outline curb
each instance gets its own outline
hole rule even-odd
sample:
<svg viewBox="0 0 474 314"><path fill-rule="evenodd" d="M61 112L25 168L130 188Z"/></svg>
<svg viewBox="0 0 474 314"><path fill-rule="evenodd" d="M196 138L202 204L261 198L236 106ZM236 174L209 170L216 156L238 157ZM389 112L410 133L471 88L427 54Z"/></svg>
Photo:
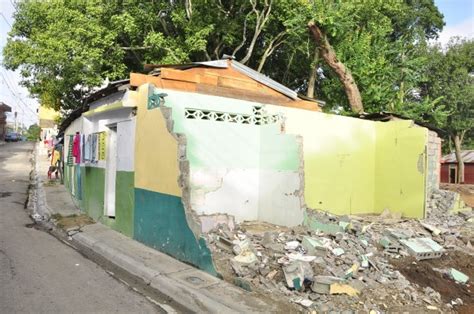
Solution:
<svg viewBox="0 0 474 314"><path fill-rule="evenodd" d="M147 266L142 262L108 245L95 237L88 235L86 231L72 235L72 240L85 247L101 257L132 275L142 280L147 285L156 290L184 308L194 312L219 313L250 313L273 312L278 310L275 304L269 305L245 291L204 272L177 261L173 270L157 270ZM167 260L172 258L166 256ZM157 251L157 254L163 254Z"/></svg>

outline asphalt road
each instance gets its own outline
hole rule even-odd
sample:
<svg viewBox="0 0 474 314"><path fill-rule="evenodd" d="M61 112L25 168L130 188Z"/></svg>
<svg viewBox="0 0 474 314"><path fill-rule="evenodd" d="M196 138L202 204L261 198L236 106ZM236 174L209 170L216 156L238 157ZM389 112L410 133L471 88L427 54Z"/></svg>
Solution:
<svg viewBox="0 0 474 314"><path fill-rule="evenodd" d="M10 143L0 146L0 313L154 313L162 311L144 297L112 277L101 268L71 248L62 243L48 233L26 226L32 222L24 208L27 196L31 166L29 159L33 144L29 143Z"/></svg>

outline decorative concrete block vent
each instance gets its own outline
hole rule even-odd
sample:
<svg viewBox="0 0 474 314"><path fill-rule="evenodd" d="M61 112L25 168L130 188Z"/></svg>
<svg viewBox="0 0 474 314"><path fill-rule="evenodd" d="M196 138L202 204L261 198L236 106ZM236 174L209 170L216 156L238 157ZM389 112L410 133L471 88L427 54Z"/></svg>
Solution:
<svg viewBox="0 0 474 314"><path fill-rule="evenodd" d="M410 254L414 256L417 260L432 259L441 257L444 252L444 248L430 238L412 238L410 239L401 239L399 240L408 250Z"/></svg>
<svg viewBox="0 0 474 314"><path fill-rule="evenodd" d="M261 107L253 106L253 112L251 115L247 114L242 114L199 109L189 108L185 108L185 118L188 119L205 120L221 122L237 123L242 124L258 125L262 125L276 123L282 120L280 115L267 115Z"/></svg>

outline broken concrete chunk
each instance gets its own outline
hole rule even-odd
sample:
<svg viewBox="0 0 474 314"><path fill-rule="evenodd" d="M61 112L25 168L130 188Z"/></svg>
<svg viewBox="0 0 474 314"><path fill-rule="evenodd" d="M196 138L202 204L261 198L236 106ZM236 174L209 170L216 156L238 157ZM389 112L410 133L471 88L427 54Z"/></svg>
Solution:
<svg viewBox="0 0 474 314"><path fill-rule="evenodd" d="M285 244L285 249L288 250L295 250L300 246L300 242L296 241L290 241Z"/></svg>
<svg viewBox="0 0 474 314"><path fill-rule="evenodd" d="M444 251L443 247L431 239L429 238L412 238L410 239L401 239L400 241L403 245L407 247L409 253L419 260L437 258L441 257Z"/></svg>
<svg viewBox="0 0 474 314"><path fill-rule="evenodd" d="M330 294L346 294L350 296L356 296L359 292L360 291L347 284L335 283L334 283L330 285Z"/></svg>
<svg viewBox="0 0 474 314"><path fill-rule="evenodd" d="M340 256L344 254L345 253L343 249L341 248L334 248L332 251L333 254L337 256Z"/></svg>
<svg viewBox="0 0 474 314"><path fill-rule="evenodd" d="M312 268L309 263L301 261L294 261L289 265L283 268L284 273L287 285L289 288L293 288L299 291L303 287L303 283L305 279L312 280L313 274Z"/></svg>
<svg viewBox="0 0 474 314"><path fill-rule="evenodd" d="M441 234L442 232L443 231L438 228L436 228L436 227L426 223L420 222L421 225L426 229L430 231L433 235L437 236Z"/></svg>
<svg viewBox="0 0 474 314"><path fill-rule="evenodd" d="M234 241L233 252L237 255L241 254L245 251L249 250L250 246L250 243L248 239L244 239L246 240L238 241Z"/></svg>
<svg viewBox="0 0 474 314"><path fill-rule="evenodd" d="M321 294L329 294L330 292L330 286L331 284L339 282L341 279L337 277L329 276L316 276L313 278L313 282L311 286L311 290L314 292Z"/></svg>
<svg viewBox="0 0 474 314"><path fill-rule="evenodd" d="M257 257L256 256L253 252L249 251L246 251L234 257L234 260L240 263L245 264L249 264L253 263L257 261Z"/></svg>
<svg viewBox="0 0 474 314"><path fill-rule="evenodd" d="M449 273L452 279L459 283L465 284L468 282L469 278L468 276L461 272L453 268L450 268Z"/></svg>
<svg viewBox="0 0 474 314"><path fill-rule="evenodd" d="M316 258L316 256L304 255L300 253L290 253L286 255L289 259L291 261L298 261L311 262L315 260Z"/></svg>
<svg viewBox="0 0 474 314"><path fill-rule="evenodd" d="M308 254L312 255L323 256L326 254L326 249L327 249L324 243L318 239L307 236L304 236L301 244Z"/></svg>
<svg viewBox="0 0 474 314"><path fill-rule="evenodd" d="M397 229L388 228L384 230L384 235L390 236L396 239L405 239L409 238L413 236L413 232L411 232L407 230Z"/></svg>
<svg viewBox="0 0 474 314"><path fill-rule="evenodd" d="M360 266L359 263L354 263L346 272L344 276L344 279L346 279L350 278L358 272Z"/></svg>
<svg viewBox="0 0 474 314"><path fill-rule="evenodd" d="M314 302L308 299L304 299L301 298L294 300L294 303L300 304L301 305L307 308L308 308L309 306L310 308L313 303Z"/></svg>
<svg viewBox="0 0 474 314"><path fill-rule="evenodd" d="M401 246L398 241L393 238L389 236L385 236L380 239L379 244L381 244L384 248L387 251L393 253L398 253L398 252L401 248Z"/></svg>

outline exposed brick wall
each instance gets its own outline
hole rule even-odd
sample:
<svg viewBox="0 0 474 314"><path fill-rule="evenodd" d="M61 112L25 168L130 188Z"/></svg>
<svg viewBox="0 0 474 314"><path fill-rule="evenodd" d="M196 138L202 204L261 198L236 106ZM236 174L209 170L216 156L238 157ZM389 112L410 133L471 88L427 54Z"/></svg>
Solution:
<svg viewBox="0 0 474 314"><path fill-rule="evenodd" d="M440 165L441 157L441 140L438 136L436 132L429 131L427 149L427 193L428 199L431 194L433 190L439 189L440 178L441 164Z"/></svg>

